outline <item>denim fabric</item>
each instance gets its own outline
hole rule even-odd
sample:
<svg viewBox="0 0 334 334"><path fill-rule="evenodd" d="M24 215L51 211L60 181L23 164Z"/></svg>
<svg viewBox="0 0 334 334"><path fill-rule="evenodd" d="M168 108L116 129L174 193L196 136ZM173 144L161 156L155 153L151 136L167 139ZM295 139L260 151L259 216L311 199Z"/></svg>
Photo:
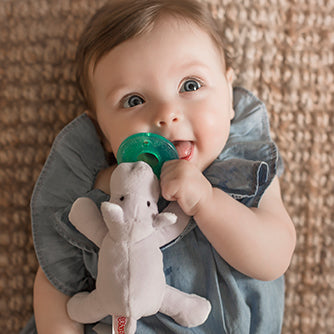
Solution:
<svg viewBox="0 0 334 334"><path fill-rule="evenodd" d="M105 155L94 126L86 115L82 115L66 126L56 139L46 163L36 184L31 202L33 235L35 247L39 262L50 282L58 289L69 296L79 291L94 289L98 251L97 247L77 231L70 223L67 216L72 203L77 197L84 196L90 197L99 205L109 197L102 192L92 189L96 175L100 169L107 166ZM192 219L190 224L178 238L162 248L165 274L167 283L183 291L204 296L210 300L213 308L207 321L201 326L190 329L181 327L168 317L160 313L138 320L137 334L195 333L200 334L236 333L276 334L281 332L284 303L284 277L270 282L263 282L245 276L230 266L219 256ZM203 172L213 186L220 188L248 207L256 207L266 189L276 175L280 175L283 169L281 160L276 146L271 139L267 112L263 103L252 94L243 88L234 88L234 99L235 117L232 122L229 139L224 149L214 162ZM94 333L91 326L87 326L86 333ZM101 322L110 323L110 316ZM162 199L160 207L165 206Z"/></svg>

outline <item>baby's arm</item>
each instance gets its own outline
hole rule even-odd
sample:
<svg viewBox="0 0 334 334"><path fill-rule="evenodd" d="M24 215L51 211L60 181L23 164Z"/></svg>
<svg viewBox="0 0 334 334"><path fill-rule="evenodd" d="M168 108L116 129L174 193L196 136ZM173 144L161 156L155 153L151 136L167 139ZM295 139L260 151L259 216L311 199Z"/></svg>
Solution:
<svg viewBox="0 0 334 334"><path fill-rule="evenodd" d="M277 176L265 192L258 208L249 208L232 198L221 190L212 186L193 163L181 160L173 160L164 164L161 175L161 184L162 194L165 199L177 202L186 214L193 216L199 227L216 250L229 264L241 272L251 277L263 280L272 280L277 278L285 272L289 265L295 245L295 230L291 220L282 202Z"/></svg>
<svg viewBox="0 0 334 334"><path fill-rule="evenodd" d="M34 291L34 311L37 330L38 334L84 334L84 326L71 320L68 315L66 305L70 297L65 295L57 290L48 280L39 266L39 268L35 278Z"/></svg>

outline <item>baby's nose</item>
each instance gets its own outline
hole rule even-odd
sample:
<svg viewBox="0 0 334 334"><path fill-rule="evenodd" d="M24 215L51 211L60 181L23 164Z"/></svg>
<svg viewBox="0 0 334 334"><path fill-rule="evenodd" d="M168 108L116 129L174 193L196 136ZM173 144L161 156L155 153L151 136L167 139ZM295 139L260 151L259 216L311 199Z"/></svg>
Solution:
<svg viewBox="0 0 334 334"><path fill-rule="evenodd" d="M164 104L160 106L156 113L154 122L156 126L160 128L163 127L169 126L180 121L181 119L181 114L178 110L178 109L168 104Z"/></svg>

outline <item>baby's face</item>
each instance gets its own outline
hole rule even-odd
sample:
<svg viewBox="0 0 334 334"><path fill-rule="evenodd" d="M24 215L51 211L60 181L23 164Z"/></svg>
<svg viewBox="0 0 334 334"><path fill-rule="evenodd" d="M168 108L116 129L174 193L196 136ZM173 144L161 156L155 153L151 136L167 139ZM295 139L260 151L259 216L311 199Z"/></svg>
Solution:
<svg viewBox="0 0 334 334"><path fill-rule="evenodd" d="M105 147L116 155L121 142L129 136L141 132L152 132L165 137L176 145L180 158L188 160L195 164L203 171L219 154L223 148L229 135L230 121L234 115L232 104L232 71L225 72L222 56L207 33L194 24L181 21L171 17L162 19L155 24L152 30L121 44L109 52L100 60L91 76L91 81L95 100L97 120L105 137Z"/></svg>

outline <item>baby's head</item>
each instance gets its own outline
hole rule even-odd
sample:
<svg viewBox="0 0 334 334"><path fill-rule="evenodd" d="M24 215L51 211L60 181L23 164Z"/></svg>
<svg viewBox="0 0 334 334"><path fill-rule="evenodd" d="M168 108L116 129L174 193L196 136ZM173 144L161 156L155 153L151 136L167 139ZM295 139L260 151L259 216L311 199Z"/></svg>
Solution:
<svg viewBox="0 0 334 334"><path fill-rule="evenodd" d="M224 146L228 137L230 122L234 115L232 104L232 86L233 72L223 38L206 5L192 0L113 0L97 12L86 27L80 40L77 53L77 79L91 116L96 120L102 133L106 149L116 155L119 146L126 137L139 132L152 132L163 136L173 142L181 158L191 161L203 170L216 158Z"/></svg>

